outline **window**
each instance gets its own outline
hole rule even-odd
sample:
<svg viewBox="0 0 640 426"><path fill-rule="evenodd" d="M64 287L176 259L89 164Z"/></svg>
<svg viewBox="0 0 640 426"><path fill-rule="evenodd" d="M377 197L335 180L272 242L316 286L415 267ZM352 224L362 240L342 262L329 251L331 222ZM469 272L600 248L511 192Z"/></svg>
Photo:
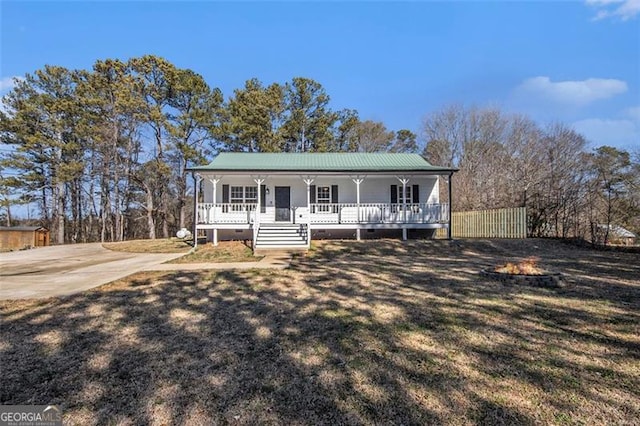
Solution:
<svg viewBox="0 0 640 426"><path fill-rule="evenodd" d="M252 210L254 209L253 205L252 207L245 206L242 204L252 204L257 203L257 186L231 186L230 191L230 202L233 204L241 204L237 206L232 206L232 211L241 211Z"/></svg>
<svg viewBox="0 0 640 426"><path fill-rule="evenodd" d="M412 202L412 197L413 193L412 188L409 184L405 188L405 198L403 201L402 196L402 187L399 187L399 192L398 190L399 196L398 203L402 203L411 204Z"/></svg>
<svg viewBox="0 0 640 426"><path fill-rule="evenodd" d="M250 187L245 187L245 203L257 203L257 186L248 186Z"/></svg>
<svg viewBox="0 0 640 426"><path fill-rule="evenodd" d="M240 186L232 186L231 189L231 193L230 197L231 203L241 203L243 202L244 194L243 190L244 188Z"/></svg>
<svg viewBox="0 0 640 426"><path fill-rule="evenodd" d="M403 201L402 193L402 189L403 187L399 185L397 191L397 196L395 200L393 200L394 202L398 204L402 204L406 202L407 204L411 204L413 201L413 190L411 185L407 185L405 189L405 198Z"/></svg>
<svg viewBox="0 0 640 426"><path fill-rule="evenodd" d="M398 185L396 190L392 189L392 193L391 202L397 204L391 207L393 213L403 210L403 204L405 203L411 205L413 202L413 186L408 184L405 188L404 199L403 196L403 186ZM407 206L407 210L411 210L412 206Z"/></svg>
<svg viewBox="0 0 640 426"><path fill-rule="evenodd" d="M331 186L317 186L316 189L316 202L319 204L331 204ZM330 206L318 206L318 212L330 212Z"/></svg>

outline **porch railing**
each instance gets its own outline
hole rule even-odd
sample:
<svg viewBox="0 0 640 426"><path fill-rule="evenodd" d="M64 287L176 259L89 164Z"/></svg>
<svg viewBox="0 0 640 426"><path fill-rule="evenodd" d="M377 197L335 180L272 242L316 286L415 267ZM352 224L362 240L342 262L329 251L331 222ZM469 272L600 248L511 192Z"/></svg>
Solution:
<svg viewBox="0 0 640 426"><path fill-rule="evenodd" d="M310 212L309 217L310 223L323 224L377 223L435 223L446 222L448 218L448 204L410 203L406 204L380 203L337 203L326 204L315 203L310 205Z"/></svg>
<svg viewBox="0 0 640 426"><path fill-rule="evenodd" d="M257 206L256 202L247 204L243 203L198 203L197 210L198 224L231 223L244 224L253 223Z"/></svg>
<svg viewBox="0 0 640 426"><path fill-rule="evenodd" d="M407 204L377 203L315 203L309 206L309 211L305 208L299 207L304 213L302 222L314 224L354 224L415 223L419 224L432 223L442 223L448 220L448 204L409 203ZM256 208L257 204L215 203L199 203L197 207L198 224L257 224ZM265 213L261 213L261 221L264 222Z"/></svg>

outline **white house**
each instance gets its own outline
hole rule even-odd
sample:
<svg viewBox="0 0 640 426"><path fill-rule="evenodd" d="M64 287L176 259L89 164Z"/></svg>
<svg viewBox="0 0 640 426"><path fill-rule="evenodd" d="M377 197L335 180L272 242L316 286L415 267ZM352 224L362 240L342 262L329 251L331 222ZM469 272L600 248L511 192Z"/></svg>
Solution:
<svg viewBox="0 0 640 426"><path fill-rule="evenodd" d="M434 166L416 154L368 153L220 153L209 165L190 168L199 189L195 195L195 235L206 232L207 238L215 244L220 240L252 239L254 249L290 247L308 247L312 238L328 238L353 236L358 239L396 233L406 239L409 233L433 234L437 228L450 228L450 205L440 203L438 176L447 176L450 196L452 176L456 169Z"/></svg>

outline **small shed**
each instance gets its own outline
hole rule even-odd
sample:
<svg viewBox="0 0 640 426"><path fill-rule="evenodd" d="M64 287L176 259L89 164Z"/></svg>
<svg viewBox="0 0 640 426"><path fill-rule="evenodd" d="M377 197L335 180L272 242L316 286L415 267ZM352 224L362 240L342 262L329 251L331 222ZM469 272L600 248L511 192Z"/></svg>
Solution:
<svg viewBox="0 0 640 426"><path fill-rule="evenodd" d="M0 227L0 250L5 250L22 249L35 247L48 246L50 242L49 230L40 226L15 226L11 227Z"/></svg>
<svg viewBox="0 0 640 426"><path fill-rule="evenodd" d="M636 244L638 236L634 233L623 227L618 225L609 225L609 233L608 237L609 243L619 245L632 246ZM603 224L599 226L599 230L603 236L607 228L607 224Z"/></svg>

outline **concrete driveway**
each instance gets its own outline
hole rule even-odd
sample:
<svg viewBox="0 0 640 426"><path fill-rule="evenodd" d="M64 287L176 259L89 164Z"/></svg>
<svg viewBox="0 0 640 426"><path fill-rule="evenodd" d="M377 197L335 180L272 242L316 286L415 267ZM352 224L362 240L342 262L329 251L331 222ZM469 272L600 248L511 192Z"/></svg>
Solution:
<svg viewBox="0 0 640 426"><path fill-rule="evenodd" d="M124 277L139 271L153 269L154 266L183 255L179 253L167 254L127 253L108 250L98 243L46 247L0 254L0 299L43 298L71 294L92 288Z"/></svg>

